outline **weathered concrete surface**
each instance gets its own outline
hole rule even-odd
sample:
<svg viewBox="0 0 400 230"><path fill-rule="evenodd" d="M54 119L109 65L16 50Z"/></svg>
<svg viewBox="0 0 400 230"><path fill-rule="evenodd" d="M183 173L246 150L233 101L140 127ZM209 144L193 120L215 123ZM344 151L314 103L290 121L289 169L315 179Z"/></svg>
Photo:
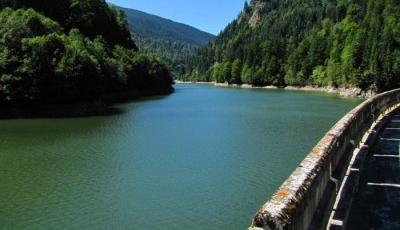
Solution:
<svg viewBox="0 0 400 230"><path fill-rule="evenodd" d="M387 110L387 114L383 114L371 127L364 136L361 142L357 148L353 152L352 157L349 164L342 182L339 192L336 197L334 205L330 213L329 218L327 229L330 230L343 230L348 228L348 221L354 199L358 192L360 185L361 175L365 168L365 160L370 148L376 141L381 131L390 118L391 110Z"/></svg>
<svg viewBox="0 0 400 230"><path fill-rule="evenodd" d="M255 215L251 229L318 229L327 224L330 211L333 206L336 195L345 176L354 151L358 146L364 136L373 124L382 114L398 106L400 101L400 89L378 95L366 101L354 109L342 118L325 136L317 145L287 180L283 184L273 196Z"/></svg>
<svg viewBox="0 0 400 230"><path fill-rule="evenodd" d="M399 150L400 146L400 112L398 112L386 126L384 132L380 135L380 139L374 146L367 156L364 173L362 173L361 186L359 192L356 196L354 202L349 218L348 229L400 229L400 154Z"/></svg>

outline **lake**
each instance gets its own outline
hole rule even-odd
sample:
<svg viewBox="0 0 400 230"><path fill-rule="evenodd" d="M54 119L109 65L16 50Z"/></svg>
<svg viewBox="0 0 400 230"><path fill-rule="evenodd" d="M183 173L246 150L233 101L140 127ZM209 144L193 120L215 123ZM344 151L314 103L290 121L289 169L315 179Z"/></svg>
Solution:
<svg viewBox="0 0 400 230"><path fill-rule="evenodd" d="M207 85L177 84L175 94L115 105L122 112L116 115L83 118L0 120L0 229L198 229L246 229L251 223L252 217L330 128L346 113L362 101L357 99L347 99L334 95L320 93L277 90L220 88Z"/></svg>

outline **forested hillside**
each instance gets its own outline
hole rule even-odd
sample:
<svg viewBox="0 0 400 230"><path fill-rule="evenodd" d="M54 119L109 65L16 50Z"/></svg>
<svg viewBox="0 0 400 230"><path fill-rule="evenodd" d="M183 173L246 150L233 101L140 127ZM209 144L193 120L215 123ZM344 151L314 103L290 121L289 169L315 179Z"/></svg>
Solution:
<svg viewBox="0 0 400 230"><path fill-rule="evenodd" d="M245 83L261 86L266 85L284 86L289 85L303 86L310 85L344 87L359 87L363 89L373 89L379 91L399 87L400 71L400 2L396 0L254 0L246 4L240 16L235 20L216 38L215 42L202 49L189 61L186 80L227 82L240 84Z"/></svg>
<svg viewBox="0 0 400 230"><path fill-rule="evenodd" d="M171 67L173 73L178 76L183 75L185 63L194 52L199 48L206 45L216 37L214 35L204 32L190 26L139 11L133 9L119 8L125 12L130 29L136 43L141 51L158 56Z"/></svg>
<svg viewBox="0 0 400 230"><path fill-rule="evenodd" d="M69 103L102 99L104 96L117 93L142 91L158 89L170 90L172 79L167 67L156 59L137 52L137 48L130 35L123 13L111 7L103 0L35 0L0 0L0 105L24 105L58 103Z"/></svg>

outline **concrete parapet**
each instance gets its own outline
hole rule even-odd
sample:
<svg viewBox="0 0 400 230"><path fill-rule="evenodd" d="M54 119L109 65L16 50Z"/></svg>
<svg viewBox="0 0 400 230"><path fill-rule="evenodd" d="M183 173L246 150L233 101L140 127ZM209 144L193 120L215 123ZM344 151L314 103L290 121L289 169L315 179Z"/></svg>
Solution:
<svg viewBox="0 0 400 230"><path fill-rule="evenodd" d="M322 228L326 225L337 194L348 169L354 151L359 147L366 135L373 125L382 115L396 107L400 104L400 89L396 89L376 96L367 100L345 115L322 139L282 185L272 197L255 215L252 225L249 229L289 229L318 229Z"/></svg>

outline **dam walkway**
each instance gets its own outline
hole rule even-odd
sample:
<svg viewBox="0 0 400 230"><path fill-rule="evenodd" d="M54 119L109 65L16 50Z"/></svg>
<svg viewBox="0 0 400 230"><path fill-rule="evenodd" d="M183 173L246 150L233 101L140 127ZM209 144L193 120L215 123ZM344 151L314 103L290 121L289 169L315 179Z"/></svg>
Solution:
<svg viewBox="0 0 400 230"><path fill-rule="evenodd" d="M348 223L348 229L400 229L400 138L400 112L396 112L382 130L377 141L368 154L365 163L365 169L360 181L360 188L356 194L349 218Z"/></svg>

